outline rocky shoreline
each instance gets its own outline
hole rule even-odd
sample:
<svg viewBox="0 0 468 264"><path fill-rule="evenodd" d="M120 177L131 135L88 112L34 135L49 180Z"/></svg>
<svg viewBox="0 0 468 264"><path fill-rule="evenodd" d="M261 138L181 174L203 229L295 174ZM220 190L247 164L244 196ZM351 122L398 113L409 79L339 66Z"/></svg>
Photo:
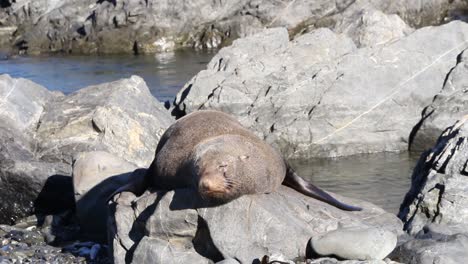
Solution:
<svg viewBox="0 0 468 264"><path fill-rule="evenodd" d="M3 0L0 5L0 47L6 47L14 52L33 54L56 52L80 54L138 53L152 53L168 51L183 47L202 48L214 48L230 44L232 40L254 34L267 28L278 27L286 27L292 36L321 27L331 28L337 33L352 31L349 25L358 20L365 9L377 10L389 14L398 14L406 23L416 28L444 23L453 19L465 18L463 12L467 6L466 1L458 0L454 1L432 0L423 3L400 0L396 1L374 0L344 1L271 1L263 0L259 1L245 0L232 2L228 1L169 1L165 0L145 1L102 1L88 0L79 2L47 0L38 1L26 0Z"/></svg>
<svg viewBox="0 0 468 264"><path fill-rule="evenodd" d="M88 87L69 95L53 92L28 80L0 74L0 221L9 225L0 225L0 262L97 263L243 263L280 261L289 263L461 263L466 258L468 213L464 206L467 194L468 134L466 104L466 50L468 46L468 24L456 21L440 26L415 29L396 16L370 10L359 15L361 23L347 27L347 32L338 33L327 28L309 29L296 36L285 28L272 28L234 41L231 46L221 49L207 66L181 89L168 110L152 96L144 81L138 76ZM127 191L108 199L110 194L129 181L144 176L162 134L178 117L202 109L218 109L234 115L247 127L278 149L287 158L335 157L363 153L417 149L425 150L412 176L412 185L402 204L398 218L371 203L338 196L342 201L362 206L364 211L346 212L283 187L271 194L249 195L215 207L206 205L192 189L179 189L167 192L150 189L138 197Z"/></svg>

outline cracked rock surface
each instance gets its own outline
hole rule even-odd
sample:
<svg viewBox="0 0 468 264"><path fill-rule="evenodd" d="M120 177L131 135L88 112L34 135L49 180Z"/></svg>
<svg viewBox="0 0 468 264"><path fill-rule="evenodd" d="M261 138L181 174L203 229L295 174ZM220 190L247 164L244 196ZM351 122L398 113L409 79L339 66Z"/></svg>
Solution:
<svg viewBox="0 0 468 264"><path fill-rule="evenodd" d="M428 149L435 145L436 141L445 129L468 114L468 52L465 51L457 57L457 64L450 72L440 92L436 94L431 104L424 109L421 119L415 131L411 145L411 150L423 151Z"/></svg>
<svg viewBox="0 0 468 264"><path fill-rule="evenodd" d="M242 263L249 263L266 255L280 255L289 260L299 261L306 256L306 246L311 236L346 227L364 228L369 227L381 228L396 235L401 234L401 222L394 216L370 203L342 197L337 197L347 203L363 207L363 212L347 212L301 194L282 185L277 192L258 195L246 195L225 204L212 207L206 204L190 189L179 189L168 192L147 192L138 198L131 193L125 192L116 196L110 206L109 236L113 246L114 263L143 263L149 259L157 263L210 263L228 259L236 259Z"/></svg>
<svg viewBox="0 0 468 264"><path fill-rule="evenodd" d="M402 262L411 264L422 263L460 263L465 261L468 257L466 249L468 245L468 210L466 206L468 199L468 115L464 117L445 130L438 140L434 147L424 153L413 173L411 189L407 194L400 208L399 217L403 220L405 230L415 238L400 245L393 255Z"/></svg>
<svg viewBox="0 0 468 264"><path fill-rule="evenodd" d="M468 199L468 116L466 116L458 121L452 126L446 129L439 139L434 147L422 155L420 160L413 173L411 189L406 196L404 201L400 209L399 217L405 222L405 229L411 234L415 234L421 231L425 225L433 223L461 228L468 233L468 209L466 206Z"/></svg>
<svg viewBox="0 0 468 264"><path fill-rule="evenodd" d="M71 178L73 157L81 152L103 150L137 166L149 166L153 158L155 149L160 136L173 121L166 109L152 96L143 80L137 76L113 82L88 87L67 96L60 93L50 92L43 87L25 79L16 79L6 75L0 75L0 190L0 223L9 223L34 211L47 210L43 213L54 213L74 207L74 202Z"/></svg>
<svg viewBox="0 0 468 264"><path fill-rule="evenodd" d="M342 34L337 34L327 29L317 29L289 41L287 30L281 28L269 29L253 36L234 41L232 46L221 49L204 70L199 73L181 89L176 98L173 113L178 116L201 109L216 109L233 114L246 126L273 145L289 158L334 157L362 153L407 150L410 131L418 123L423 108L428 105L439 90L451 68L455 66L457 57L468 45L468 24L461 22L453 22L442 26L422 28L396 40L358 49L350 38Z"/></svg>

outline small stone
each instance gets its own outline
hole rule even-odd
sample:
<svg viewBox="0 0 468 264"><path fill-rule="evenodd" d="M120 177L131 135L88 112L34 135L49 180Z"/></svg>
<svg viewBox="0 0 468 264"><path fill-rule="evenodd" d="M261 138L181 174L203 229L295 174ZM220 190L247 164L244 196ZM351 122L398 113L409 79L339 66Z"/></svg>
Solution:
<svg viewBox="0 0 468 264"><path fill-rule="evenodd" d="M338 229L324 234L320 236L312 237L309 244L313 252L321 256L327 256L334 255L344 259L355 260L383 260L396 247L397 239L397 235L389 231L379 228L372 227L366 228L348 228Z"/></svg>

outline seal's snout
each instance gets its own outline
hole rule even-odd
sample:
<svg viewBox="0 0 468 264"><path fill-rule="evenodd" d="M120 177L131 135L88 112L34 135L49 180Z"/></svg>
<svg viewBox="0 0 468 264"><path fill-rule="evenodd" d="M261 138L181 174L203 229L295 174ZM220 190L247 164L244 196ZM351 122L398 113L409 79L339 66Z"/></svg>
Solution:
<svg viewBox="0 0 468 264"><path fill-rule="evenodd" d="M224 195L226 192L225 180L223 176L218 174L219 173L214 173L211 171L204 171L201 176L198 184L198 188L201 195L208 198L210 197L215 198L215 197Z"/></svg>

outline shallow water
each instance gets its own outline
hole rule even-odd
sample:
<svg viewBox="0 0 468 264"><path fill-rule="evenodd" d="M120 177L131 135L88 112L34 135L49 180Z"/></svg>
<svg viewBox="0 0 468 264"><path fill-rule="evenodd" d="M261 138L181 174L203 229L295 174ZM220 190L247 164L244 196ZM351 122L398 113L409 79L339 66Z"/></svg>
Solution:
<svg viewBox="0 0 468 264"><path fill-rule="evenodd" d="M326 190L345 196L365 200L373 203L388 211L396 214L403 199L410 186L410 179L413 170L419 157L417 154L403 153L380 153L369 155L356 155L348 157L336 159L319 159L304 161L295 161L291 162L292 165L301 176L308 179L316 185Z"/></svg>
<svg viewBox="0 0 468 264"><path fill-rule="evenodd" d="M0 75L5 73L15 77L27 78L42 85L51 90L58 90L67 94L87 86L116 80L134 75L139 75L145 80L152 94L162 102L172 99L179 89L197 73L206 68L206 65L214 55L215 51L207 52L198 52L186 50L172 53L153 55L117 55L95 56L72 56L68 55L40 56L35 57L27 56L19 56L6 59L0 59Z"/></svg>
<svg viewBox="0 0 468 264"><path fill-rule="evenodd" d="M181 51L171 55L147 56L133 56L129 55L115 56L64 56L42 57L18 57L0 61L0 73L7 73L15 77L20 77L30 79L52 90L59 90L65 93L70 93L88 85L112 81L135 74L144 78L153 95L161 101L171 100L181 87L193 76L199 71L204 69L214 53L206 52ZM397 213L401 202L410 185L410 176L419 156L406 153L401 154L391 153L380 153L382 154L360 155L337 159L319 159L304 161L294 161L293 165L301 176L308 178L316 185L324 189L341 195L369 201L385 209L390 212Z"/></svg>

